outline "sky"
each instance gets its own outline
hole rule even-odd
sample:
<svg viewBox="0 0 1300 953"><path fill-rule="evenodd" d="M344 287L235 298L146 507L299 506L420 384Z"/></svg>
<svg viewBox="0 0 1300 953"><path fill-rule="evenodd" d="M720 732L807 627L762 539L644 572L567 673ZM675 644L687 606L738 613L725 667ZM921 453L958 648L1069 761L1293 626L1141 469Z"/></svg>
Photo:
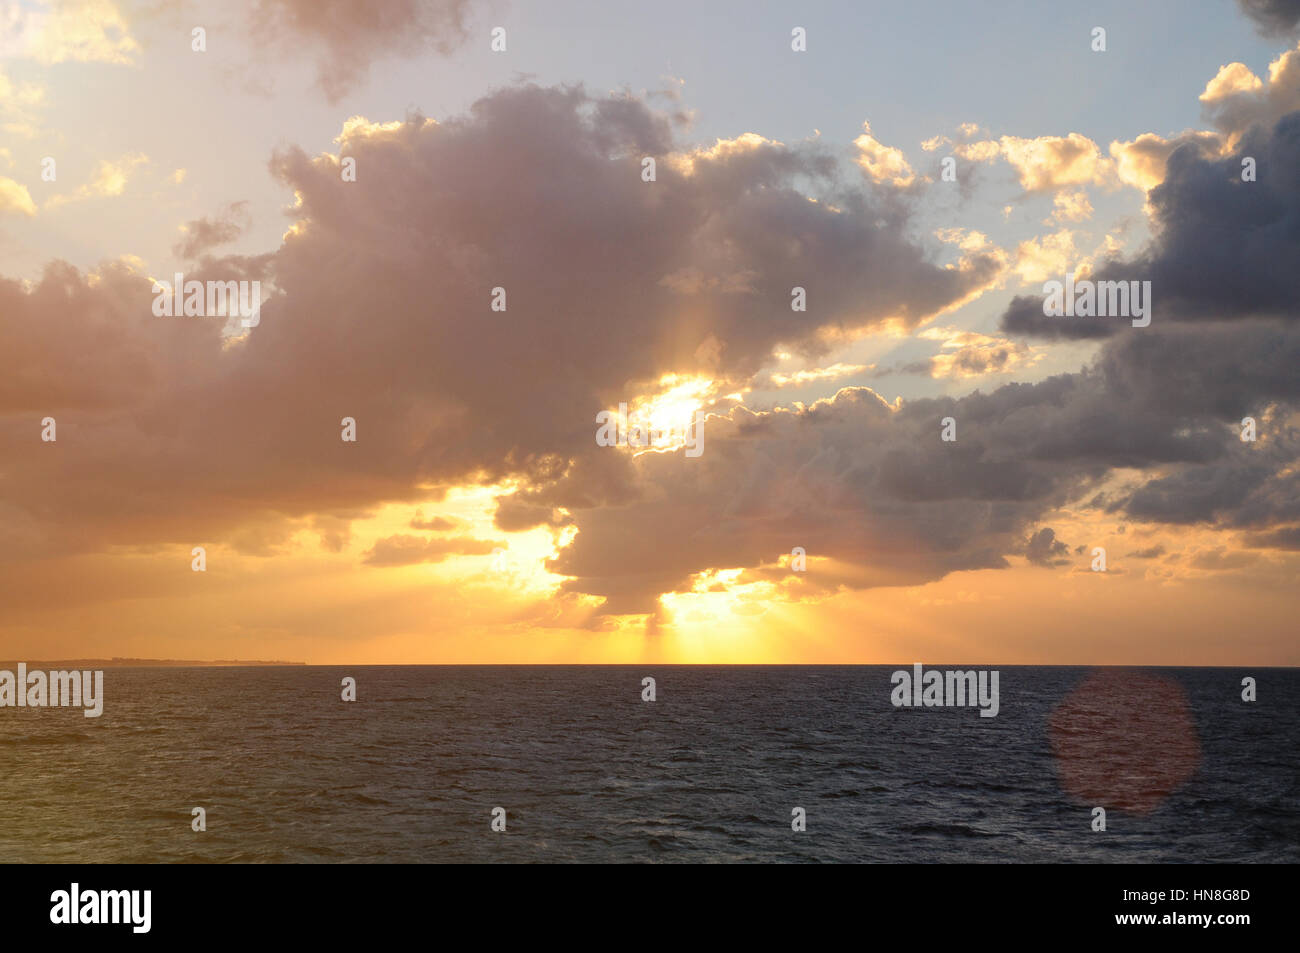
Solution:
<svg viewBox="0 0 1300 953"><path fill-rule="evenodd" d="M1293 623L1300 554L1300 272L1300 1L1093 3L1069 12L1047 3L525 3L513 0L0 1L0 656L290 659L322 664L622 662L1300 665ZM1150 321L1047 314L1049 283L1070 277L1149 287ZM259 295L258 313L169 314L158 303L179 272L187 282L244 282ZM656 429L647 446L601 444L601 412Z"/></svg>

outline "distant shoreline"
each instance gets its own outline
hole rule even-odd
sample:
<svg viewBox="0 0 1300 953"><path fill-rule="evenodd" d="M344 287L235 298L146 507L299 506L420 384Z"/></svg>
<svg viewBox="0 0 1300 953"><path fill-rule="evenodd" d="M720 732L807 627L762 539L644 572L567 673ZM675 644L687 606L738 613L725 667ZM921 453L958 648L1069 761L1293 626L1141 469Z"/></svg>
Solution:
<svg viewBox="0 0 1300 953"><path fill-rule="evenodd" d="M1 665L16 665L19 661L23 661L29 670L44 668L99 668L122 667L240 667L263 666L306 666L305 662L275 660L271 661L255 660L205 660L159 659L115 657L110 659L98 658L82 658L49 660L19 660L0 664Z"/></svg>

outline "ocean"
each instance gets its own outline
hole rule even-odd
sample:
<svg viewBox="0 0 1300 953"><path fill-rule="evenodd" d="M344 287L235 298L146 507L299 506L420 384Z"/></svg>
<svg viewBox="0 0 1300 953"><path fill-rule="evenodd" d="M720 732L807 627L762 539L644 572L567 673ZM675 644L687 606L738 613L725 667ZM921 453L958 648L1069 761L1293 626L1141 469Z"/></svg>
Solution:
<svg viewBox="0 0 1300 953"><path fill-rule="evenodd" d="M978 707L894 707L892 666L638 666L407 666L183 668L106 668L103 716L87 719L78 708L0 708L0 857L9 862L371 863L376 862L1300 862L1300 669L1096 669L1069 667L1000 667L998 714L981 718ZM356 678L356 702L341 700L343 677ZM1258 700L1242 701L1242 678L1256 679ZM642 678L655 678L655 701L642 701ZM206 831L192 830L194 807L206 811ZM504 808L504 832L491 828L497 807ZM1105 830L1097 830L1096 807L1105 809ZM799 807L807 829L791 830Z"/></svg>

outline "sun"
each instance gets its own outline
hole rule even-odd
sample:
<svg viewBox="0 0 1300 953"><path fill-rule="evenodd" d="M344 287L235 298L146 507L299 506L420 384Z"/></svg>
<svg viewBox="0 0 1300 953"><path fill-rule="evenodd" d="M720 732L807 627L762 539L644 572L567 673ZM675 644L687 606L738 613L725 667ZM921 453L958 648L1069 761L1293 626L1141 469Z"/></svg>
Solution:
<svg viewBox="0 0 1300 953"><path fill-rule="evenodd" d="M684 445L696 419L696 415L706 404L716 402L710 399L719 386L711 378L669 374L658 379L658 392L632 400L628 410L628 418L631 423L647 429L653 436L650 445L638 452L661 452L679 449Z"/></svg>

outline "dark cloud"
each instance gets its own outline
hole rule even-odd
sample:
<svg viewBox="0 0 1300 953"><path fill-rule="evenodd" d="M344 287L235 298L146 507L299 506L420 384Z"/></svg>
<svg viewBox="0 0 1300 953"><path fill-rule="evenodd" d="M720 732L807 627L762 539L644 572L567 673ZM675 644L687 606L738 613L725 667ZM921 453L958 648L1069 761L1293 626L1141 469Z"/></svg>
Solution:
<svg viewBox="0 0 1300 953"><path fill-rule="evenodd" d="M1239 570L1257 564L1260 560L1259 554L1247 551L1230 551L1221 547L1213 550L1206 551L1196 554L1189 563L1195 568L1211 571Z"/></svg>
<svg viewBox="0 0 1300 953"><path fill-rule="evenodd" d="M548 483L575 469L593 481L583 491L610 502L628 494L620 465L594 452L594 412L653 388L666 372L745 380L767 361L775 346L821 354L830 335L866 330L894 317L914 325L968 295L997 270L992 258L973 258L963 270L941 267L903 236L907 207L847 176L825 150L746 139L695 154L675 141L671 121L625 95L591 98L580 89L524 86L486 96L464 117L439 124L416 117L386 128L349 124L341 148L358 162L358 182L342 182L336 160L291 149L275 157L272 171L302 199L283 245L271 255L204 257L187 279L264 281L261 323L238 343L222 337L223 318L154 317L152 281L122 265L108 265L92 278L56 262L33 287L0 281L0 440L6 465L0 559L30 543L47 552L93 550L107 545L238 540L240 526L260 524L281 537L299 520L395 501L423 502L450 484L516 477ZM510 527L556 523L554 512L504 508L499 518ZM640 156L646 149L659 155L658 182L642 182ZM39 422L47 413L58 417L59 443L41 444ZM790 311L790 288L808 288L809 312ZM358 442L339 440L342 417L357 420ZM488 307L495 286L508 289L508 311ZM811 183L828 201L814 204L800 188ZM332 526L323 539L337 546L342 527Z"/></svg>
<svg viewBox="0 0 1300 953"><path fill-rule="evenodd" d="M628 464L628 479L636 498L617 506L600 505L579 477L532 490L525 498L570 509L579 528L575 541L548 564L553 571L573 577L565 589L604 596L606 612L655 612L659 592L687 588L690 574L714 566L759 569L796 546L844 564L843 573L808 578L813 587L892 585L925 581L958 569L1004 566L1002 553L1021 544L1015 536L1033 504L1012 498L990 478L945 495L945 478L918 495L890 470L911 462L941 468L956 446L939 444L939 416L906 420L868 389L846 389L804 411L757 415L738 409L728 417L709 417L705 424L705 452L695 460L680 454L644 454ZM984 460L977 450L963 467L981 476L1012 467L1008 461ZM949 480L964 464L948 464ZM934 448L917 451L913 443Z"/></svg>
<svg viewBox="0 0 1300 953"><path fill-rule="evenodd" d="M1005 567L1011 554L1062 560L1064 546L1040 527L1053 511L1081 499L1133 519L1268 531L1296 524L1295 442L1284 421L1297 396L1296 258L1297 116L1244 140L1261 158L1259 183L1231 182L1232 163L1176 150L1165 185L1152 192L1160 236L1143 258L1106 267L1157 278L1153 325L1112 336L1083 371L973 394L889 404L868 388L849 388L799 411L715 413L705 424L703 456L631 452L595 445L595 412L644 393L670 372L743 385L782 348L810 357L894 319L912 328L986 285L1000 266L980 255L945 269L907 239L911 198L861 184L816 143L786 146L752 137L694 152L678 141L673 121L626 96L590 97L582 89L526 86L498 91L448 123L348 124L340 151L357 159L357 182L342 182L336 159L290 148L270 168L301 201L283 245L268 256L204 258L191 278L267 282L260 324L239 342L221 336L221 319L153 317L150 279L114 264L90 278L57 263L32 287L0 281L0 560L163 543L229 542L248 551L272 552L307 522L330 549L344 546L349 518L382 502L428 503L452 484L514 482L520 487L495 513L499 529L572 526L577 536L550 563L570 592L604 597L603 613L657 612L659 594L689 587L693 573L722 566L789 583L773 566L796 545L827 560L796 583L819 591L927 582L954 571ZM491 542L397 535L368 551L367 565L402 565L493 548ZM1246 414L1261 419L1259 444L1241 443L1238 422ZM41 443L39 421L58 416L58 444ZM641 155L657 156L657 182L641 181ZM807 288L809 311L790 311L790 288ZM357 442L340 441L341 418L356 418ZM957 442L939 439L945 416L957 420ZM495 286L507 289L507 311L489 308Z"/></svg>
<svg viewBox="0 0 1300 953"><path fill-rule="evenodd" d="M1025 554L1030 563L1041 566L1061 566L1066 565L1070 562L1066 557L1070 548L1063 542L1055 538L1054 529L1045 527L1036 532L1028 541Z"/></svg>
<svg viewBox="0 0 1300 953"><path fill-rule="evenodd" d="M185 236L173 246L173 251L179 258L195 259L216 247L233 241L243 234L249 224L246 201L238 201L227 206L219 216L196 219L189 222L183 229Z"/></svg>
<svg viewBox="0 0 1300 953"><path fill-rule="evenodd" d="M1272 548L1291 551L1300 551L1300 525L1282 528L1265 533L1253 534L1247 537L1248 545L1261 548Z"/></svg>
<svg viewBox="0 0 1300 953"><path fill-rule="evenodd" d="M1001 371L1016 357L1017 349L1015 344L1004 344L987 348L963 347L954 354L952 367L964 373L974 375Z"/></svg>
<svg viewBox="0 0 1300 953"><path fill-rule="evenodd" d="M364 554L363 564L376 567L390 567L442 561L452 555L483 555L492 553L494 549L506 547L504 543L465 537L453 538L426 538L401 534L377 540L373 547Z"/></svg>
<svg viewBox="0 0 1300 953"><path fill-rule="evenodd" d="M465 525L459 520L435 516L427 520L423 518L422 512L417 512L416 516L410 521L410 528L421 530L445 532Z"/></svg>
<svg viewBox="0 0 1300 953"><path fill-rule="evenodd" d="M1245 316L1275 316L1296 321L1300 294L1300 275L1292 265L1300 258L1300 115L1299 111L1280 119L1272 129L1256 126L1245 136L1231 155L1212 160L1190 148L1176 149L1169 159L1165 181L1149 193L1160 237L1146 255L1129 264L1104 269L1099 278L1149 278L1153 283L1157 308L1172 311L1174 318L1212 320ZM1257 181L1242 181L1243 157L1255 159Z"/></svg>
<svg viewBox="0 0 1300 953"><path fill-rule="evenodd" d="M1256 23L1260 32L1265 35L1281 34L1286 35L1294 34L1300 26L1300 0L1236 0L1242 11Z"/></svg>
<svg viewBox="0 0 1300 953"><path fill-rule="evenodd" d="M1110 511L1121 511L1133 518L1170 523L1217 523L1227 528L1262 528L1281 522L1300 520L1300 478L1293 471L1293 464L1300 456L1300 445L1293 430L1276 436L1270 444L1256 451L1235 454L1213 463L1188 468L1147 481L1128 496L1111 504Z"/></svg>
<svg viewBox="0 0 1300 953"><path fill-rule="evenodd" d="M1002 567L1017 552L1042 565L1065 565L1067 546L1037 524L1054 510L1071 503L1153 523L1206 525L1226 530L1300 521L1300 493L1294 464L1300 459L1300 438L1278 415L1261 422L1258 443L1241 442L1240 418L1263 407L1296 405L1297 328L1258 321L1154 328L1110 342L1084 371L957 398L918 400L893 408L867 388L849 388L804 410L757 414L741 409L706 419L704 455L694 461L678 454L647 454L635 459L607 450L625 469L616 507L577 466L564 479L523 491L515 499L542 510L561 506L571 512L579 534L550 566L571 578L567 590L607 597L608 611L653 612L664 586L688 588L692 573L719 566L747 568L754 577L789 581L789 572L767 568L797 544L845 569L810 571L798 584L813 588L858 588L926 582L960 569ZM1150 473L1105 498L1096 492L1119 471ZM957 441L940 441L941 419L956 420Z"/></svg>
<svg viewBox="0 0 1300 953"><path fill-rule="evenodd" d="M1085 340L1106 338L1121 330L1121 323L1128 324L1124 319L1092 317L1052 317L1044 314L1044 298L1037 296L1016 295L1001 318L1000 328L1008 334L1045 339Z"/></svg>
<svg viewBox="0 0 1300 953"><path fill-rule="evenodd" d="M1300 111L1281 118L1273 128L1252 127L1231 155L1216 160L1191 143L1173 151L1168 161L1165 181L1148 193L1157 237L1143 253L1128 261L1108 261L1089 277L1097 281L1151 281L1152 327L1168 322L1264 317L1293 321L1300 317L1300 272L1293 265L1300 257ZM1134 328L1127 318L1050 317L1043 314L1043 297L1016 297L1003 316L1002 328L1009 333L1052 338L1098 338L1121 334L1145 335L1151 328ZM1255 159L1257 181L1242 181L1244 157Z"/></svg>
<svg viewBox="0 0 1300 953"><path fill-rule="evenodd" d="M466 40L471 0L383 0L377 3L366 0L257 0L249 15L248 36L283 55L307 47L319 51L318 83L330 101L335 102L367 76L372 66L383 59L410 57L432 49L446 54Z"/></svg>

